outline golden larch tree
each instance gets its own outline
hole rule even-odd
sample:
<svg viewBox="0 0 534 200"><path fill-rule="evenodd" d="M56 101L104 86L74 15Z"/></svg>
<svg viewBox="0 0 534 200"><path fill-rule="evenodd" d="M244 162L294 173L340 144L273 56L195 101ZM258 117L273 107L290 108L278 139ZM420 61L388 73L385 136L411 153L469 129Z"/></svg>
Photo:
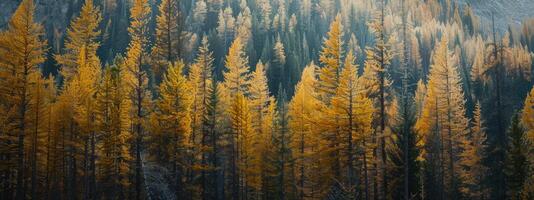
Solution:
<svg viewBox="0 0 534 200"><path fill-rule="evenodd" d="M188 78L190 82L193 96L191 111L191 129L192 127L191 141L195 142L194 149L195 156L200 158L200 163L196 163L195 165L201 174L202 194L207 195L208 186L207 173L208 171L212 171L215 169L208 167L208 161L209 153L213 150L212 139L210 135L209 120L209 108L211 104L210 99L212 92L213 77L212 79L214 57L212 53L209 49L208 39L205 35L201 40L201 45L198 50L198 55L194 63L190 66Z"/></svg>
<svg viewBox="0 0 534 200"><path fill-rule="evenodd" d="M347 168L343 170L347 175L345 179L345 183L349 188L356 185L356 170L355 166L356 160L356 144L358 144L370 134L371 130L372 115L374 111L371 100L364 95L366 95L363 89L359 83L360 81L358 75L358 66L354 64L354 56L351 50L347 55L345 60L344 67L341 73L339 86L336 91L336 93L332 100L332 110L338 117L337 123L340 125L340 147L342 154L343 164Z"/></svg>
<svg viewBox="0 0 534 200"><path fill-rule="evenodd" d="M189 161L190 157L190 150L192 145L190 140L191 136L191 123L190 110L192 103L192 96L190 95L191 87L189 82L183 74L184 63L178 62L174 65L170 65L166 74L163 79L162 83L159 87L160 96L156 104L156 112L161 132L150 136L157 139L153 144L156 148L160 148L159 153L163 155L162 160L164 165L170 168L173 180L173 188L177 199L185 198L191 191L188 190L192 183L184 182L186 174L191 170Z"/></svg>
<svg viewBox="0 0 534 200"><path fill-rule="evenodd" d="M438 169L436 184L440 185L437 190L442 197L448 196L452 198L458 195L459 185L459 168L458 155L461 151L460 144L464 142L468 127L468 121L465 115L465 110L464 106L465 100L460 77L457 70L457 57L450 52L446 38L444 36L434 50L427 89L427 93L424 104L422 115L418 120L417 124L418 130L426 141L427 156L431 156L438 159L430 165L435 164L435 169Z"/></svg>
<svg viewBox="0 0 534 200"><path fill-rule="evenodd" d="M97 41L100 34L99 26L102 19L99 8L94 5L93 0L86 0L80 12L79 16L73 19L69 28L67 31L67 35L65 41L65 46L63 54L58 54L54 56L55 59L61 67L61 73L64 79L68 80L75 75L79 65L78 61L82 47L85 48L85 53L84 57L86 57L88 62L92 62L89 65L95 66L100 64L100 61L96 54L96 52L100 45L98 41Z"/></svg>
<svg viewBox="0 0 534 200"><path fill-rule="evenodd" d="M44 36L44 31L41 25L37 24L34 20L34 16L35 6L33 0L24 0L14 12L6 30L0 33L0 83L2 96L0 97L2 108L5 114L2 126L2 135L7 136L2 138L3 148L2 154L10 159L1 162L6 173L12 177L16 177L16 181L6 179L4 180L10 183L10 188L16 188L16 192L11 193L16 195L11 198L24 199L26 194L25 188L25 184L27 165L24 158L26 157L25 146L25 138L26 134L30 134L28 123L28 114L32 112L30 105L33 94L30 94L31 74L35 73L40 74L38 66L43 63L45 59L44 55L46 50L46 41L42 39Z"/></svg>
<svg viewBox="0 0 534 200"><path fill-rule="evenodd" d="M148 79L146 67L149 41L148 33L151 14L151 8L148 0L134 0L130 12L130 26L128 30L131 40L126 53L126 67L128 75L124 81L130 87L132 92L128 94L132 105L133 113L131 118L134 131L134 151L135 156L134 167L135 171L134 175L135 191L135 199L141 199L142 184L141 161L142 143L147 123L146 118L150 109L151 96L148 89Z"/></svg>
<svg viewBox="0 0 534 200"><path fill-rule="evenodd" d="M288 106L289 124L290 129L293 135L291 142L291 145L295 160L297 189L298 197L303 198L309 195L314 190L315 180L314 181L315 175L311 172L316 172L318 166L314 162L316 154L318 150L316 147L320 138L318 136L314 130L314 123L315 115L319 113L319 103L317 99L315 87L317 80L316 76L317 66L311 62L303 71L300 81L296 86L295 94Z"/></svg>
<svg viewBox="0 0 534 200"><path fill-rule="evenodd" d="M98 143L98 154L102 156L98 159L97 163L99 170L99 179L102 185L104 197L112 199L117 198L121 199L128 198L134 198L130 193L131 182L130 177L132 168L131 163L133 160L131 153L131 147L133 136L131 129L132 123L131 114L132 101L126 96L133 91L126 81L130 78L126 66L124 59L115 59L113 66L106 68L101 82L98 88L97 97L97 113L98 124L100 131L100 137L104 139Z"/></svg>
<svg viewBox="0 0 534 200"><path fill-rule="evenodd" d="M460 174L462 181L461 191L465 197L468 197L474 199L484 199L488 198L488 190L484 186L484 182L488 168L484 165L483 161L487 155L486 150L487 147L486 142L486 129L482 117L482 113L480 104L478 101L475 107L474 114L469 134L466 140L462 141L461 145L463 150L460 156L461 173Z"/></svg>
<svg viewBox="0 0 534 200"><path fill-rule="evenodd" d="M176 0L162 0L158 8L159 13L156 19L156 32L154 46L152 49L151 56L153 62L152 66L153 82L158 83L161 81L162 75L166 72L166 68L169 64L177 61L180 57L180 53L182 34L182 28L179 22L181 14Z"/></svg>

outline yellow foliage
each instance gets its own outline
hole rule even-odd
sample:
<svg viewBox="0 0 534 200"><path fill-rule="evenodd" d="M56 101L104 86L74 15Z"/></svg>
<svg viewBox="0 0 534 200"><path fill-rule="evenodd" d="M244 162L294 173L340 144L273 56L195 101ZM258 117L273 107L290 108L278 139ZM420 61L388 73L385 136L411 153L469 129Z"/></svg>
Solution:
<svg viewBox="0 0 534 200"><path fill-rule="evenodd" d="M522 115L522 122L528 132L527 131L527 136L530 140L530 141L534 142L534 87L530 92L525 100Z"/></svg>
<svg viewBox="0 0 534 200"><path fill-rule="evenodd" d="M330 99L335 93L335 91L339 83L339 78L341 70L342 59L341 59L343 52L343 28L341 22L340 15L337 15L335 19L330 26L330 30L327 34L328 38L324 40L323 48L320 54L319 60L323 66L320 70L319 76L318 89L320 93L320 98L323 103L329 104Z"/></svg>
<svg viewBox="0 0 534 200"><path fill-rule="evenodd" d="M61 55L55 55L55 59L61 66L61 74L68 80L77 73L79 65L79 57L83 47L85 50L85 56L90 65L95 66L100 65L100 61L96 54L96 52L100 45L97 40L100 35L100 31L98 29L100 25L101 19L100 9L93 5L93 0L86 0L80 12L80 15L73 19L69 28L67 31L67 35L65 45L65 53Z"/></svg>

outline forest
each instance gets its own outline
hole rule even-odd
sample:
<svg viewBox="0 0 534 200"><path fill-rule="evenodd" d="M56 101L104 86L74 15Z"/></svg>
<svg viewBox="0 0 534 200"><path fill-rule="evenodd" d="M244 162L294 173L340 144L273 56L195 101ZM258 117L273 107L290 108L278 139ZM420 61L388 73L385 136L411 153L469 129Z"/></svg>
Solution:
<svg viewBox="0 0 534 200"><path fill-rule="evenodd" d="M0 24L0 199L48 199L253 200L384 200L388 199L419 200L528 200L534 198L534 14L519 21L496 22L499 18L494 15L481 16L475 5L463 0L93 0L72 0L54 9L49 0L16 0L12 12L6 7L0 9L8 20L5 25Z"/></svg>

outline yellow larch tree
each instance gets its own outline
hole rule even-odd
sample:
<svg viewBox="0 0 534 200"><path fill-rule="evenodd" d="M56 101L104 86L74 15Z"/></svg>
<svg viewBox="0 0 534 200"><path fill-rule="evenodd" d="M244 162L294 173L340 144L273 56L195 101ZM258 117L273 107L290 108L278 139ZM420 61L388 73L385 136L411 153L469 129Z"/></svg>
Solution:
<svg viewBox="0 0 534 200"><path fill-rule="evenodd" d="M360 81L358 75L358 66L354 64L354 56L351 50L347 55L345 60L344 67L341 73L339 86L336 91L336 93L332 100L332 110L338 117L337 123L338 123L340 133L339 137L340 141L339 148L341 149L342 165L347 168L342 170L347 174L346 178L344 179L346 186L350 188L356 185L356 169L355 165L356 161L356 144L359 144L368 137L371 132L372 115L374 111L372 102L366 95L363 89L359 83Z"/></svg>
<svg viewBox="0 0 534 200"><path fill-rule="evenodd" d="M264 64L260 61L259 61L254 72L252 73L250 91L250 103L249 103L252 121L251 127L252 125L253 136L252 134L253 145L256 150L253 153L250 165L260 171L260 174L253 174L256 175L260 175L265 174L265 161L263 157L267 150L270 137L270 133L272 126L272 119L269 115L270 109L270 104L273 99L270 95L269 89L267 83L267 78ZM261 176L257 177L251 177L254 181L252 187L256 193L260 191L262 185Z"/></svg>
<svg viewBox="0 0 534 200"><path fill-rule="evenodd" d="M418 130L424 137L426 148L426 156L435 159L428 166L433 166L439 176L434 180L437 186L436 190L443 197L447 196L453 198L458 196L459 184L459 176L458 155L461 151L460 144L465 141L465 137L468 127L468 121L465 115L465 110L464 105L465 101L460 78L457 69L457 58L448 50L448 42L444 36L434 51L425 101L423 108L422 116L418 119L417 126Z"/></svg>
<svg viewBox="0 0 534 200"><path fill-rule="evenodd" d="M46 139L47 128L46 119L50 116L49 108L52 104L51 100L53 97L48 87L55 87L52 85L48 84L50 80L46 79L39 73L32 73L30 76L30 82L32 83L29 88L29 93L32 94L29 105L31 112L28 113L28 126L30 129L25 141L26 145L25 149L28 153L27 161L30 167L31 176L30 177L30 197L35 198L40 195L44 194L45 190L42 190L42 184L46 169L42 167L47 163L45 157L43 156L46 152L46 148L47 144Z"/></svg>
<svg viewBox="0 0 534 200"><path fill-rule="evenodd" d="M249 74L248 58L245 54L243 44L240 38L236 38L231 45L225 60L226 71L223 73L224 79L222 86L226 89L228 93L235 95L239 92L245 96L249 94L250 81L251 77L250 72Z"/></svg>
<svg viewBox="0 0 534 200"><path fill-rule="evenodd" d="M164 74L169 63L173 63L179 59L181 46L182 28L179 23L179 19L181 14L179 9L177 0L162 0L158 8L159 13L156 19L156 34L153 49L152 47L151 57L153 62L152 67L153 79L154 85L160 82L163 74Z"/></svg>
<svg viewBox="0 0 534 200"><path fill-rule="evenodd" d="M485 199L489 197L488 195L489 191L485 188L483 182L488 171L488 167L484 166L483 160L487 156L486 149L487 148L486 141L486 130L482 116L481 107L479 101L475 106L474 114L471 127L470 132L465 141L462 141L461 145L463 150L460 155L460 163L461 167L460 172L462 183L461 191L465 197L473 199Z"/></svg>
<svg viewBox="0 0 534 200"><path fill-rule="evenodd" d="M57 117L56 119L58 124L57 131L62 134L58 138L59 142L58 151L58 156L62 164L58 166L58 175L63 176L54 183L60 183L61 187L58 191L64 192L66 196L73 197L74 193L69 193L67 192L73 188L72 184L74 177L78 175L78 173L73 173L73 171L67 170L72 168L74 162L80 157L75 152L76 149L80 149L80 142L77 136L77 130L75 118L75 107L78 97L75 89L72 89L74 84L67 83L62 86L55 105L55 110L58 111L54 113Z"/></svg>
<svg viewBox="0 0 534 200"><path fill-rule="evenodd" d="M83 160L84 166L80 166L80 170L76 169L70 176L77 177L78 170L84 178L81 186L89 190L83 190L83 197L86 198L94 194L96 181L94 163L95 161L93 153L89 156L89 152L94 152L95 145L94 108L94 92L100 73L100 60L97 55L97 50L100 45L97 40L100 35L99 27L101 19L100 10L94 5L92 0L86 0L80 12L79 16L73 19L67 33L64 52L61 54L56 54L54 58L61 67L60 72L63 79L63 90L60 99L65 108L72 109L68 111L69 115L60 116L63 118L70 117L73 119L64 119L75 123L68 131L70 135L68 139L70 145L68 150L70 158L69 166L76 166L75 159ZM75 152L81 152L75 156ZM71 194L71 196L79 194Z"/></svg>
<svg viewBox="0 0 534 200"><path fill-rule="evenodd" d="M252 156L255 149L253 148L252 125L249 105L248 100L241 92L237 92L228 110L227 111L230 116L230 125L231 143L229 148L231 148L231 162L230 166L232 183L230 191L231 190L232 197L240 199L241 194L245 194L242 198L247 199L249 194L243 193L250 187L257 187L260 170L250 166L252 160Z"/></svg>
<svg viewBox="0 0 534 200"><path fill-rule="evenodd" d="M317 93L317 97L320 103L320 114L316 119L321 130L319 131L322 139L325 145L320 145L321 150L325 155L320 157L323 159L322 165L325 166L321 175L325 179L321 184L321 193L327 192L334 182L332 180L339 180L341 176L339 145L339 134L338 116L330 108L332 98L336 93L342 66L343 42L343 29L339 14L330 25L330 30L327 34L328 37L323 41L323 48L319 57L319 61L323 66L319 68L318 79L316 86Z"/></svg>
<svg viewBox="0 0 534 200"><path fill-rule="evenodd" d="M132 123L131 114L132 101L126 96L133 91L127 82L130 75L127 70L125 59L119 58L114 61L114 66L106 68L101 82L99 85L96 98L98 103L97 108L97 115L100 138L104 138L98 144L98 154L103 156L99 157L97 163L99 170L99 179L102 185L104 197L111 199L122 199L135 198L129 193L131 184L130 176L132 172L132 168L131 163L133 159L131 155L131 144L133 137L131 129Z"/></svg>
<svg viewBox="0 0 534 200"><path fill-rule="evenodd" d="M184 63L178 62L174 65L170 65L167 72L159 88L160 96L157 101L155 110L161 132L157 133L152 133L151 138L155 141L152 145L159 149L156 153L160 153L162 164L170 168L173 180L173 188L177 199L183 199L192 191L189 191L191 183L184 182L187 173L191 170L189 161L191 144L190 142L191 134L191 123L190 110L192 103L192 96L190 95L191 87L189 82L183 74Z"/></svg>
<svg viewBox="0 0 534 200"><path fill-rule="evenodd" d="M318 139L313 130L314 122L314 115L318 113L318 107L319 103L316 98L315 84L317 83L316 74L317 67L312 63L303 70L301 78L295 89L295 94L289 104L289 108L288 112L289 116L289 126L293 136L291 141L291 145L295 159L296 175L298 197L302 199L310 194L314 187L311 179L314 175L313 154L318 150L313 147L317 145Z"/></svg>
<svg viewBox="0 0 534 200"><path fill-rule="evenodd" d="M76 124L76 139L70 141L79 145L77 151L83 154L83 158L81 158L86 166L82 167L84 179L83 185L87 188L89 188L89 181L95 181L96 177L90 176L95 174L94 173L95 168L89 169L89 166L94 164L93 154L96 140L95 117L95 98L96 89L100 75L100 64L96 57L86 53L86 48L82 47L79 52L79 57L77 63L76 70L65 84L65 90L72 90L65 93L71 94L70 98L73 98L73 117ZM84 196L87 197L90 195L89 190L84 190ZM96 185L92 185L91 189L95 189ZM96 54L96 51L91 54Z"/></svg>
<svg viewBox="0 0 534 200"><path fill-rule="evenodd" d="M213 80L212 76L214 59L212 53L209 49L208 38L204 36L198 51L198 55L194 63L190 66L188 78L190 82L193 96L191 111L191 126L192 132L191 137L191 141L195 143L194 148L195 156L200 158L200 163L196 163L197 168L201 173L202 195L207 195L208 186L207 173L209 171L213 171L214 169L208 167L208 160L209 154L213 149L210 133L208 112L211 104L210 100L212 92L213 92L211 88Z"/></svg>
<svg viewBox="0 0 534 200"><path fill-rule="evenodd" d="M232 106L236 104L237 97L240 93L245 99L249 94L251 82L251 75L249 71L248 58L245 54L243 45L241 39L237 36L229 48L225 63L226 69L223 75L224 79L220 84L220 105L221 109L228 111L232 109ZM240 180L238 168L239 162L238 158L239 154L237 150L238 144L238 137L232 127L232 116L231 112L227 112L224 119L224 122L228 131L225 139L229 150L229 164L228 173L230 177L229 190L235 199L238 197L240 189L238 181Z"/></svg>
<svg viewBox="0 0 534 200"><path fill-rule="evenodd" d="M34 16L35 6L33 0L24 0L16 10L8 24L7 30L0 32L0 83L1 97L0 97L3 114L2 120L1 141L3 147L1 153L8 158L10 158L2 161L2 170L10 177L16 177L16 182L9 178L3 179L8 183L10 188L16 188L16 192L12 192L11 198L23 199L26 194L25 188L25 184L27 165L24 158L27 156L25 150L25 136L30 134L30 130L28 124L28 114L32 112L30 105L33 94L30 94L31 74L35 73L40 74L38 67L44 60L46 41L42 39L44 35L43 27L34 21Z"/></svg>
<svg viewBox="0 0 534 200"><path fill-rule="evenodd" d="M75 75L79 64L78 61L81 49L85 47L85 56L92 66L100 65L100 61L96 54L96 52L100 45L97 40L100 35L100 31L98 29L102 20L99 8L94 5L93 0L86 0L80 12L80 15L73 19L67 33L65 44L64 53L55 55L55 59L61 67L61 73L64 79L68 80Z"/></svg>
<svg viewBox="0 0 534 200"><path fill-rule="evenodd" d="M522 122L528 132L527 133L527 137L532 141L534 141L534 87L530 92L525 100L524 104L524 108L522 114Z"/></svg>
<svg viewBox="0 0 534 200"><path fill-rule="evenodd" d="M417 86L414 97L415 110L416 122L413 129L417 130L417 137L421 139L419 139L417 145L419 149L421 149L418 160L423 161L425 156L425 141L426 137L424 136L424 132L420 130L426 130L428 129L428 125L427 121L420 120L418 120L422 118L425 106L427 93L427 87L423 81L424 80L420 79L417 84Z"/></svg>
<svg viewBox="0 0 534 200"><path fill-rule="evenodd" d="M339 83L339 78L341 70L342 63L343 45L343 28L341 22L340 15L337 15L335 19L330 26L330 30L327 34L328 38L324 40L323 44L323 48L320 54L319 61L324 66L318 70L320 70L319 75L318 89L321 101L326 104L330 104L330 98L336 93L336 89Z"/></svg>
<svg viewBox="0 0 534 200"><path fill-rule="evenodd" d="M390 140L390 131L391 125L389 120L392 116L387 115L392 113L388 111L394 108L390 87L391 83L388 72L393 56L392 48L388 41L390 39L386 33L385 14L386 5L384 1L381 1L375 17L369 25L375 36L375 46L366 48L367 59L365 62L364 73L362 76L364 81L362 81L363 87L367 89L368 96L373 99L375 110L373 117L375 149L373 151L374 156L377 161L374 165L375 171L375 184L377 189L376 194L379 198L385 198L388 193L388 176L387 172L388 166L388 157L386 149Z"/></svg>
<svg viewBox="0 0 534 200"><path fill-rule="evenodd" d="M146 68L149 40L148 36L151 13L151 8L148 0L134 0L130 12L130 26L128 30L131 40L126 53L126 69L129 74L124 81L131 87L131 91L128 95L132 104L132 125L134 132L134 136L135 140L133 144L135 157L134 166L135 171L134 175L135 191L135 199L139 200L141 197L142 187L141 161L142 143L147 123L146 117L149 111L151 96L148 89L148 78Z"/></svg>
<svg viewBox="0 0 534 200"><path fill-rule="evenodd" d="M525 100L521 118L521 122L527 131L526 135L528 142L524 142L531 147L529 148L532 149L532 145L534 142L534 87L528 95ZM530 171L531 172L526 180L521 192L522 198L526 199L531 198L534 193L534 186L531 184L534 183L534 179L532 174L534 172ZM528 157L526 162L530 163L534 163L534 160L532 154L532 152L526 156ZM515 173L520 173L519 171Z"/></svg>

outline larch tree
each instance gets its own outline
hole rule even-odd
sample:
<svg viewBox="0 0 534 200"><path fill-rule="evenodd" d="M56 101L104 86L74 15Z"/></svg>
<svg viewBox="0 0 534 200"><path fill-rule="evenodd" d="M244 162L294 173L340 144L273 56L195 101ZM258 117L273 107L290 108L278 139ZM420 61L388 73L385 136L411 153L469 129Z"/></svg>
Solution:
<svg viewBox="0 0 534 200"><path fill-rule="evenodd" d="M208 159L210 151L213 147L209 141L210 140L215 139L210 137L210 129L207 120L209 120L208 111L210 104L210 97L212 92L213 92L211 88L213 80L212 76L213 70L213 64L214 60L212 52L210 51L207 37L203 37L198 51L198 55L195 61L191 66L189 72L189 80L192 88L193 96L191 111L192 141L199 143L198 148L200 155L201 182L203 190L203 196L211 195L207 193L210 192L208 187L214 187L208 184L209 181L207 175L208 172L214 170L208 167Z"/></svg>
<svg viewBox="0 0 534 200"><path fill-rule="evenodd" d="M78 175L77 163L78 157L75 151L80 149L80 145L81 143L78 136L78 129L76 125L75 116L76 104L79 97L78 93L77 93L75 88L81 86L73 81L69 81L63 86L56 103L58 112L57 113L57 120L59 124L58 131L62 134L59 138L60 142L59 150L62 163L60 166L61 178L63 188L61 188L64 195L73 198L76 194L72 191L77 188L76 184Z"/></svg>
<svg viewBox="0 0 534 200"><path fill-rule="evenodd" d="M328 37L324 40L323 44L323 48L319 56L319 60L323 66L320 70L319 75L318 89L320 96L320 100L327 105L330 104L331 97L335 95L337 87L339 83L339 77L341 72L343 48L343 28L341 22L339 14L335 19L330 26L330 30L327 34Z"/></svg>
<svg viewBox="0 0 534 200"><path fill-rule="evenodd" d="M43 177L42 171L44 171L43 167L46 161L42 156L46 150L46 146L47 144L45 140L46 128L46 119L49 115L48 108L51 104L50 99L52 94L49 93L48 84L47 85L48 80L42 77L41 73L32 73L30 76L30 82L32 83L29 88L29 92L32 94L29 105L31 112L28 113L28 125L30 128L25 143L27 144L24 150L28 152L28 162L30 170L30 182L29 186L31 187L30 193L30 197L35 198L39 195L43 194L41 188L42 177Z"/></svg>
<svg viewBox="0 0 534 200"><path fill-rule="evenodd" d="M107 68L103 74L102 80L98 88L97 95L97 116L99 131L99 137L103 138L98 144L98 155L107 155L99 157L97 161L97 165L99 169L99 183L103 186L101 191L102 197L112 199L135 198L130 194L131 188L130 189L131 182L130 177L132 170L131 163L133 160L131 153L131 143L133 136L131 130L132 122L130 114L131 113L132 101L126 96L133 91L127 82L131 78L131 74L127 71L125 60L121 58L117 58L112 66Z"/></svg>
<svg viewBox="0 0 534 200"><path fill-rule="evenodd" d="M220 92L221 96L221 108L224 110L229 111L232 105L236 105L237 95L249 96L251 81L251 75L249 71L248 61L248 57L245 55L243 43L238 36L231 45L225 60L226 71L223 74L224 79L220 84L221 88ZM228 148L229 157L228 164L230 165L229 169L230 182L229 187L231 196L238 198L234 195L239 195L240 189L238 181L240 181L239 173L238 169L239 161L237 158L240 154L237 150L238 144L238 138L235 132L230 131L226 137ZM225 118L228 130L232 130L231 115L227 114Z"/></svg>
<svg viewBox="0 0 534 200"><path fill-rule="evenodd" d="M462 153L460 155L461 175L462 184L461 191L465 197L473 199L484 199L488 198L488 192L484 185L485 177L488 170L484 163L487 154L486 151L487 146L486 143L486 130L482 116L482 113L480 103L477 102L475 106L474 114L470 130L471 130L465 141L461 144L463 149Z"/></svg>
<svg viewBox="0 0 534 200"><path fill-rule="evenodd" d="M230 146L231 158L230 168L231 172L231 196L239 199L239 197L246 199L248 198L247 190L252 177L248 176L255 171L248 166L251 159L250 157L253 151L252 146L252 131L250 111L247 98L242 93L238 91L228 109L230 120L230 132L231 142Z"/></svg>
<svg viewBox="0 0 534 200"><path fill-rule="evenodd" d="M325 163L322 165L329 165L324 173L325 177L329 177L322 184L328 189L333 183L332 181L341 177L339 143L339 126L337 123L338 117L336 113L332 112L329 108L331 104L332 97L335 96L339 82L342 65L343 43L343 28L339 14L330 25L330 30L327 34L328 37L323 41L323 48L319 56L319 60L323 66L319 69L318 80L316 87L318 93L317 97L321 105L321 116L319 120L321 127L323 140L328 144L321 147L323 152L327 152L329 158L325 158Z"/></svg>
<svg viewBox="0 0 534 200"><path fill-rule="evenodd" d="M130 73L127 80L123 80L131 87L132 92L128 94L132 104L133 113L131 118L134 131L134 142L135 168L135 199L140 199L141 197L142 186L141 161L142 143L145 132L146 120L146 116L149 110L151 97L150 96L148 88L148 78L146 68L149 40L148 35L151 12L151 8L148 0L134 0L131 8L130 9L130 26L128 30L131 40L126 53L126 68L128 73Z"/></svg>
<svg viewBox="0 0 534 200"><path fill-rule="evenodd" d="M242 38L241 39L241 40L245 45L246 46L252 38L252 17L251 12L247 5L245 0L241 0L240 5L241 12L240 12L236 18L235 23L235 31L236 37Z"/></svg>
<svg viewBox="0 0 534 200"><path fill-rule="evenodd" d="M526 149L530 149L530 152L525 152L527 157L526 161L530 167L527 176L528 177L525 181L524 185L521 192L521 198L527 199L534 197L534 188L531 184L534 182L533 173L534 173L532 169L534 166L534 160L532 156L532 152L534 141L534 89L532 89L528 95L525 100L523 109L522 114L522 123L526 129L526 135L525 143ZM519 145L516 141L515 147L517 152L517 146Z"/></svg>
<svg viewBox="0 0 534 200"><path fill-rule="evenodd" d="M417 126L419 132L423 134L423 138L425 142L426 156L436 160L427 160L434 170L438 170L433 181L440 186L434 188L442 198L458 198L459 182L459 176L458 155L461 151L460 143L464 142L468 127L468 121L465 115L465 110L464 105L465 101L462 89L462 84L457 69L457 58L449 51L447 40L443 37L434 51L432 59L433 62L430 70L429 81L427 87L427 93L423 107L422 116L418 119Z"/></svg>
<svg viewBox="0 0 534 200"><path fill-rule="evenodd" d="M388 127L389 127L387 111L389 106L391 106L391 91L388 90L390 84L388 69L391 63L393 55L386 33L385 20L385 2L381 1L379 10L376 14L375 18L369 25L375 36L375 46L371 47L366 50L367 58L363 75L365 88L368 88L368 94L374 101L376 112L374 119L374 123L376 142L377 147L374 151L375 158L380 161L375 163L376 173L376 179L375 186L377 189L377 194L379 198L385 198L388 193L387 156L386 148L389 138Z"/></svg>
<svg viewBox="0 0 534 200"><path fill-rule="evenodd" d="M173 189L177 199L183 199L188 197L191 191L184 190L189 187L191 183L184 182L186 174L190 169L188 152L191 145L190 141L191 129L191 123L190 110L192 102L192 98L189 94L191 87L187 79L183 74L184 63L179 62L174 65L169 66L167 73L164 77L162 83L159 87L160 96L156 104L156 108L157 118L162 132L158 134L161 138L157 140L161 142L153 145L161 146L158 148L164 148L162 153L164 161L168 161L172 173L173 183Z"/></svg>
<svg viewBox="0 0 534 200"><path fill-rule="evenodd" d="M34 73L40 74L38 66L45 61L44 54L46 50L46 41L42 39L44 35L44 31L41 25L37 24L34 20L34 16L35 6L33 0L24 0L16 10L9 22L7 30L0 33L0 73L2 100L1 104L6 114L5 119L2 124L2 136L7 136L2 138L2 144L9 148L3 148L2 155L9 159L2 161L6 167L5 172L8 176L2 180L9 183L9 188L16 188L16 192L12 192L9 197L15 199L24 199L26 194L25 187L27 164L25 161L26 154L25 147L26 134L30 134L30 130L28 124L28 114L32 111L30 106L32 97L30 90L31 81L30 76ZM16 177L16 181L13 184L13 180L7 177ZM14 168L14 170L9 170L9 168Z"/></svg>
<svg viewBox="0 0 534 200"><path fill-rule="evenodd" d="M248 58L245 53L243 44L240 38L236 38L233 42L230 48L226 57L225 64L227 70L223 74L224 80L221 86L225 89L227 93L226 95L231 95L235 96L238 92L244 95L249 95L250 82L251 76L249 70L248 62Z"/></svg>
<svg viewBox="0 0 534 200"><path fill-rule="evenodd" d="M182 16L178 7L178 2L175 0L162 0L159 6L159 13L156 19L156 32L154 44L151 54L151 58L153 62L152 69L154 85L158 84L161 80L163 75L166 71L166 67L169 66L169 63L173 63L180 59L180 53L182 37L182 28L180 23L179 25L179 18Z"/></svg>
<svg viewBox="0 0 534 200"><path fill-rule="evenodd" d="M206 19L208 12L208 8L206 2L207 1L202 0L195 2L195 5L193 13L193 21L194 27L197 31L201 31L206 23Z"/></svg>
<svg viewBox="0 0 534 200"><path fill-rule="evenodd" d="M264 64L261 61L257 63L255 71L252 72L250 92L250 106L252 121L252 129L254 133L253 138L256 149L254 156L254 165L256 165L260 172L260 182L254 185L259 189L265 180L261 180L265 175L265 161L264 156L269 146L270 133L272 128L272 118L269 114L270 103L274 99L270 94L267 82L267 78Z"/></svg>
<svg viewBox="0 0 534 200"><path fill-rule="evenodd" d="M102 19L101 16L100 9L94 5L93 0L86 0L80 12L80 15L73 19L69 28L67 31L67 36L65 42L64 52L61 54L55 55L55 59L61 67L61 73L64 79L67 80L74 76L77 70L79 64L78 61L81 49L85 47L85 56L90 64L94 66L100 64L100 60L96 53L100 45L98 41L100 34L99 26Z"/></svg>
<svg viewBox="0 0 534 200"><path fill-rule="evenodd" d="M291 142L292 151L295 159L296 175L298 198L303 199L313 191L313 184L311 179L313 170L313 155L318 139L313 130L314 120L314 116L318 111L318 106L319 104L316 99L315 83L317 82L316 75L317 66L312 63L303 70L301 78L295 89L295 95L289 103L288 109L289 121L289 126L293 135Z"/></svg>
<svg viewBox="0 0 534 200"><path fill-rule="evenodd" d="M64 90L61 94L63 103L71 103L68 107L73 115L68 115L75 126L69 129L69 150L70 159L68 164L72 171L68 176L70 180L70 195L78 195L72 191L77 189L75 184L78 171L74 152L83 152L83 157L79 158L84 162L80 169L83 173L83 177L82 186L87 189L83 191L83 196L88 197L94 194L96 185L95 162L95 149L96 131L94 125L95 118L94 107L94 91L100 76L100 60L97 55L97 51L100 45L98 41L100 34L99 28L101 20L100 10L94 4L92 0L86 0L81 10L80 15L73 19L67 33L65 44L65 51L61 54L55 55L55 59L61 67L60 71L63 79Z"/></svg>
<svg viewBox="0 0 534 200"><path fill-rule="evenodd" d="M76 122L77 132L76 134L79 139L70 142L80 143L78 144L80 145L76 151L83 152L83 162L84 166L82 166L83 176L83 186L88 189L84 191L84 197L88 198L91 194L89 190L93 190L95 192L96 183L94 158L96 138L95 119L95 96L96 90L100 76L100 64L96 56L89 56L90 54L95 55L96 52L86 53L86 48L82 47L79 52L79 57L77 63L76 70L74 73L65 84L66 85L65 90L73 90L67 93L74 94L70 97L74 100L73 104L74 122Z"/></svg>
<svg viewBox="0 0 534 200"><path fill-rule="evenodd" d="M223 48L227 48L229 42L234 38L235 30L235 19L233 16L232 8L228 7L219 11L218 20L218 25L216 29L219 40L223 43Z"/></svg>
<svg viewBox="0 0 534 200"><path fill-rule="evenodd" d="M344 67L340 75L340 82L335 95L332 100L332 109L338 118L337 121L340 131L339 137L340 141L341 156L344 164L341 164L347 168L342 172L346 172L346 178L344 179L346 187L351 188L357 185L356 173L357 174L355 165L356 161L356 144L359 144L371 131L371 126L373 110L372 102L366 95L363 89L359 83L360 81L357 74L358 70L358 66L354 64L354 56L351 50L347 55L344 63Z"/></svg>
<svg viewBox="0 0 534 200"><path fill-rule="evenodd" d="M527 131L527 136L530 140L534 141L534 89L532 89L526 98L524 104L524 106L522 114L522 123L525 127Z"/></svg>

